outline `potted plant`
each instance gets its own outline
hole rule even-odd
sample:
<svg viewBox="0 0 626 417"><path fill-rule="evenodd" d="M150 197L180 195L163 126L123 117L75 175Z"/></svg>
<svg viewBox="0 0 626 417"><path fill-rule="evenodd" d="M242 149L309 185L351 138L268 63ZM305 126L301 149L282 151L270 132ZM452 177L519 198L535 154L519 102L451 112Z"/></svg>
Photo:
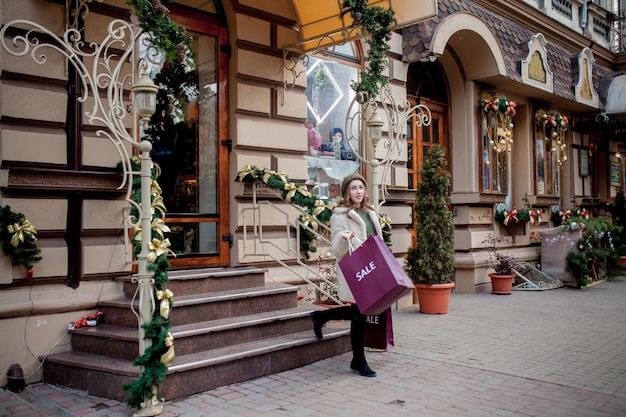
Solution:
<svg viewBox="0 0 626 417"><path fill-rule="evenodd" d="M520 265L515 257L507 253L502 253L501 249L506 245L509 247L514 245L514 241L501 236L497 237L490 233L487 238L482 243L487 245L490 256L490 261L494 272L488 274L491 280L493 294L507 295L512 293L512 288L515 277L515 270L520 271Z"/></svg>
<svg viewBox="0 0 626 417"><path fill-rule="evenodd" d="M405 269L408 275L416 285L419 302L420 312L428 314L446 314L448 310L450 294L455 285L453 281L454 263L454 250L453 246L454 232L454 224L452 214L449 208L451 204L449 193L450 177L445 157L446 149L439 145L434 145L428 151L423 161L413 212L414 228L416 235L416 245L408 249L408 253L405 262Z"/></svg>

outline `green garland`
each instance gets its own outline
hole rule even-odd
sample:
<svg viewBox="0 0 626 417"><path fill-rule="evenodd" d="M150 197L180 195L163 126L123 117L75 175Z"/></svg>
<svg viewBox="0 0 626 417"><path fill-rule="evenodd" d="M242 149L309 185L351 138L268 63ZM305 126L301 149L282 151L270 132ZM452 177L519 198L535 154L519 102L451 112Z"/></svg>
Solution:
<svg viewBox="0 0 626 417"><path fill-rule="evenodd" d="M128 0L127 4L134 7L134 13L140 21L143 32L150 34L152 43L158 50L164 54L167 62L173 62L175 61L180 63L193 62L193 54L191 51L192 37L187 35L185 29L178 26L169 16L169 10L162 4L160 0ZM173 0L165 0L169 3Z"/></svg>
<svg viewBox="0 0 626 417"><path fill-rule="evenodd" d="M12 265L21 265L28 271L32 270L33 265L42 259L39 255L40 251L36 244L36 239L37 230L25 217L22 213L12 211L10 205L0 207L0 231L2 234L2 247L6 256L10 256Z"/></svg>
<svg viewBox="0 0 626 417"><path fill-rule="evenodd" d="M123 389L131 393L127 403L129 407L139 408L146 397L151 399L153 395L152 387L161 385L167 373L167 363L172 361L174 356L173 345L173 338L170 332L171 320L169 313L173 304L173 293L164 287L169 281L168 276L169 262L167 258L167 253L173 253L169 249L169 239L164 237L164 233L169 231L163 220L165 216L165 208L160 192L160 188L156 180L160 173L158 166L154 165L151 171L152 184L151 191L151 204L153 211L150 250L148 257L148 270L154 273L153 277L155 286L154 299L155 305L162 307L155 309L152 321L141 325L145 331L145 338L152 340L152 345L146 349L144 353L135 359L134 365L143 367L143 373L132 383L123 383ZM140 176L133 176L131 199L141 206L141 180ZM138 226L133 231L134 252L135 259L142 250L142 228ZM133 157L130 162L134 172L140 171L141 161L139 157ZM132 204L130 214L134 219L139 219L139 209ZM121 169L121 162L117 165Z"/></svg>
<svg viewBox="0 0 626 417"><path fill-rule="evenodd" d="M382 74L388 63L385 52L391 48L388 43L391 39L390 28L397 24L394 11L377 6L367 7L368 0L344 0L342 6L343 10L341 16L349 13L353 20L353 27L360 27L366 36L365 41L369 46L369 50L365 59L366 71L360 71L360 82L352 81L351 87L357 94L357 101L361 103L373 100L378 94L380 88L389 82Z"/></svg>
<svg viewBox="0 0 626 417"><path fill-rule="evenodd" d="M309 260L309 252L316 252L317 248L313 243L315 239L315 231L317 227L317 222L328 225L334 208L336 204L309 192L306 185L297 185L290 181L285 172L269 170L252 166L246 166L237 173L236 181L247 183L253 183L257 182L265 184L271 188L281 192L281 198L289 203L298 205L306 209L308 214L299 216L300 228L300 251ZM392 228L389 216L381 212L379 216L383 238L386 244L391 248L391 232Z"/></svg>
<svg viewBox="0 0 626 417"><path fill-rule="evenodd" d="M148 270L154 273L155 292L154 290L155 305L161 305L155 311L151 321L142 325L145 331L145 339L151 339L152 343L133 363L138 366L143 366L143 373L131 384L126 382L122 387L131 394L127 404L131 407L140 408L145 398L152 398L154 394L153 387L161 385L167 373L167 365L174 359L173 338L170 332L171 325L170 312L173 302L173 295L170 290L164 289L169 280L167 271L170 265L166 255L173 252L169 249L170 241L163 235L170 230L164 223L165 209L160 188L156 180L160 173L158 167L154 165L152 173L151 205L153 209L150 249L148 257ZM160 104L163 106L171 104L178 108L182 107L181 100L175 100L181 96L181 88L189 83L189 79L195 77L195 73L187 68L195 68L193 51L191 51L192 37L187 35L185 30L171 20L168 9L162 5L161 0L128 0L127 4L133 6L134 12L141 24L143 32L149 34L153 46L165 55L165 62L158 79ZM134 175L132 187L132 200L141 205L141 178ZM141 251L141 228L137 227L133 232L134 252L135 258ZM130 161L133 171L140 171L141 158L135 157ZM152 120L148 132L155 133L161 125L158 120ZM139 209L133 205L130 214L139 220Z"/></svg>

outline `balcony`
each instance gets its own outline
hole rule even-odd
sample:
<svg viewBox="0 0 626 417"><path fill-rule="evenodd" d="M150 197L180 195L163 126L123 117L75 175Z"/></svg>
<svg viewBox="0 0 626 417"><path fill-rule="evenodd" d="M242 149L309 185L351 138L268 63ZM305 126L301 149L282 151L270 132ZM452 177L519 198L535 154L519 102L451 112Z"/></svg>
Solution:
<svg viewBox="0 0 626 417"><path fill-rule="evenodd" d="M615 52L620 52L621 41L619 43L621 29L618 24L618 19L615 13L617 9L617 0L521 0L525 3L541 11L557 22L588 38L598 45Z"/></svg>

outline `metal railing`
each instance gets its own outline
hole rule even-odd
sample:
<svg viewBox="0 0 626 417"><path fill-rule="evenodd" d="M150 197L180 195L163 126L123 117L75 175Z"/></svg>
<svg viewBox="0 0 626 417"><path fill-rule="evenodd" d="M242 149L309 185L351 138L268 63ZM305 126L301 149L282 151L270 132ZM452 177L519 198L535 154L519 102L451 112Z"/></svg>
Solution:
<svg viewBox="0 0 626 417"><path fill-rule="evenodd" d="M252 207L242 209L243 243L244 256L252 256L267 257L288 270L312 287L318 294L322 294L328 299L338 304L343 304L337 297L337 285L335 277L330 277L322 269L312 267L310 262L300 250L303 231L313 233L318 249L327 246L331 246L329 227L308 214L305 210L293 204L289 206L290 211L296 210L300 215L294 222L293 217L285 208L286 203L276 204L269 200L259 200L258 189L263 185L257 182L252 185L253 195L253 202ZM265 236L264 229L270 226L263 223L263 218L273 218L277 216L284 218L284 239L276 239L274 225L271 239ZM295 259L298 269L283 259ZM267 209L266 216L262 215L262 209ZM284 241L285 245L276 244L277 241ZM306 223L301 220L303 215L307 218ZM266 250L268 246L274 250Z"/></svg>

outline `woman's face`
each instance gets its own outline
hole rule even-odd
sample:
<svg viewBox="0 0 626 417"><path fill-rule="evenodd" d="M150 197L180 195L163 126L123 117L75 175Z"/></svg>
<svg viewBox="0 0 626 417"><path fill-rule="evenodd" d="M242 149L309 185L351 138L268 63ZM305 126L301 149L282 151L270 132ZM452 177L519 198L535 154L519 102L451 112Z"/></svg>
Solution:
<svg viewBox="0 0 626 417"><path fill-rule="evenodd" d="M349 197L352 202L357 204L361 204L363 200L365 193L365 186L363 182L359 179L355 179L348 184L348 191Z"/></svg>

